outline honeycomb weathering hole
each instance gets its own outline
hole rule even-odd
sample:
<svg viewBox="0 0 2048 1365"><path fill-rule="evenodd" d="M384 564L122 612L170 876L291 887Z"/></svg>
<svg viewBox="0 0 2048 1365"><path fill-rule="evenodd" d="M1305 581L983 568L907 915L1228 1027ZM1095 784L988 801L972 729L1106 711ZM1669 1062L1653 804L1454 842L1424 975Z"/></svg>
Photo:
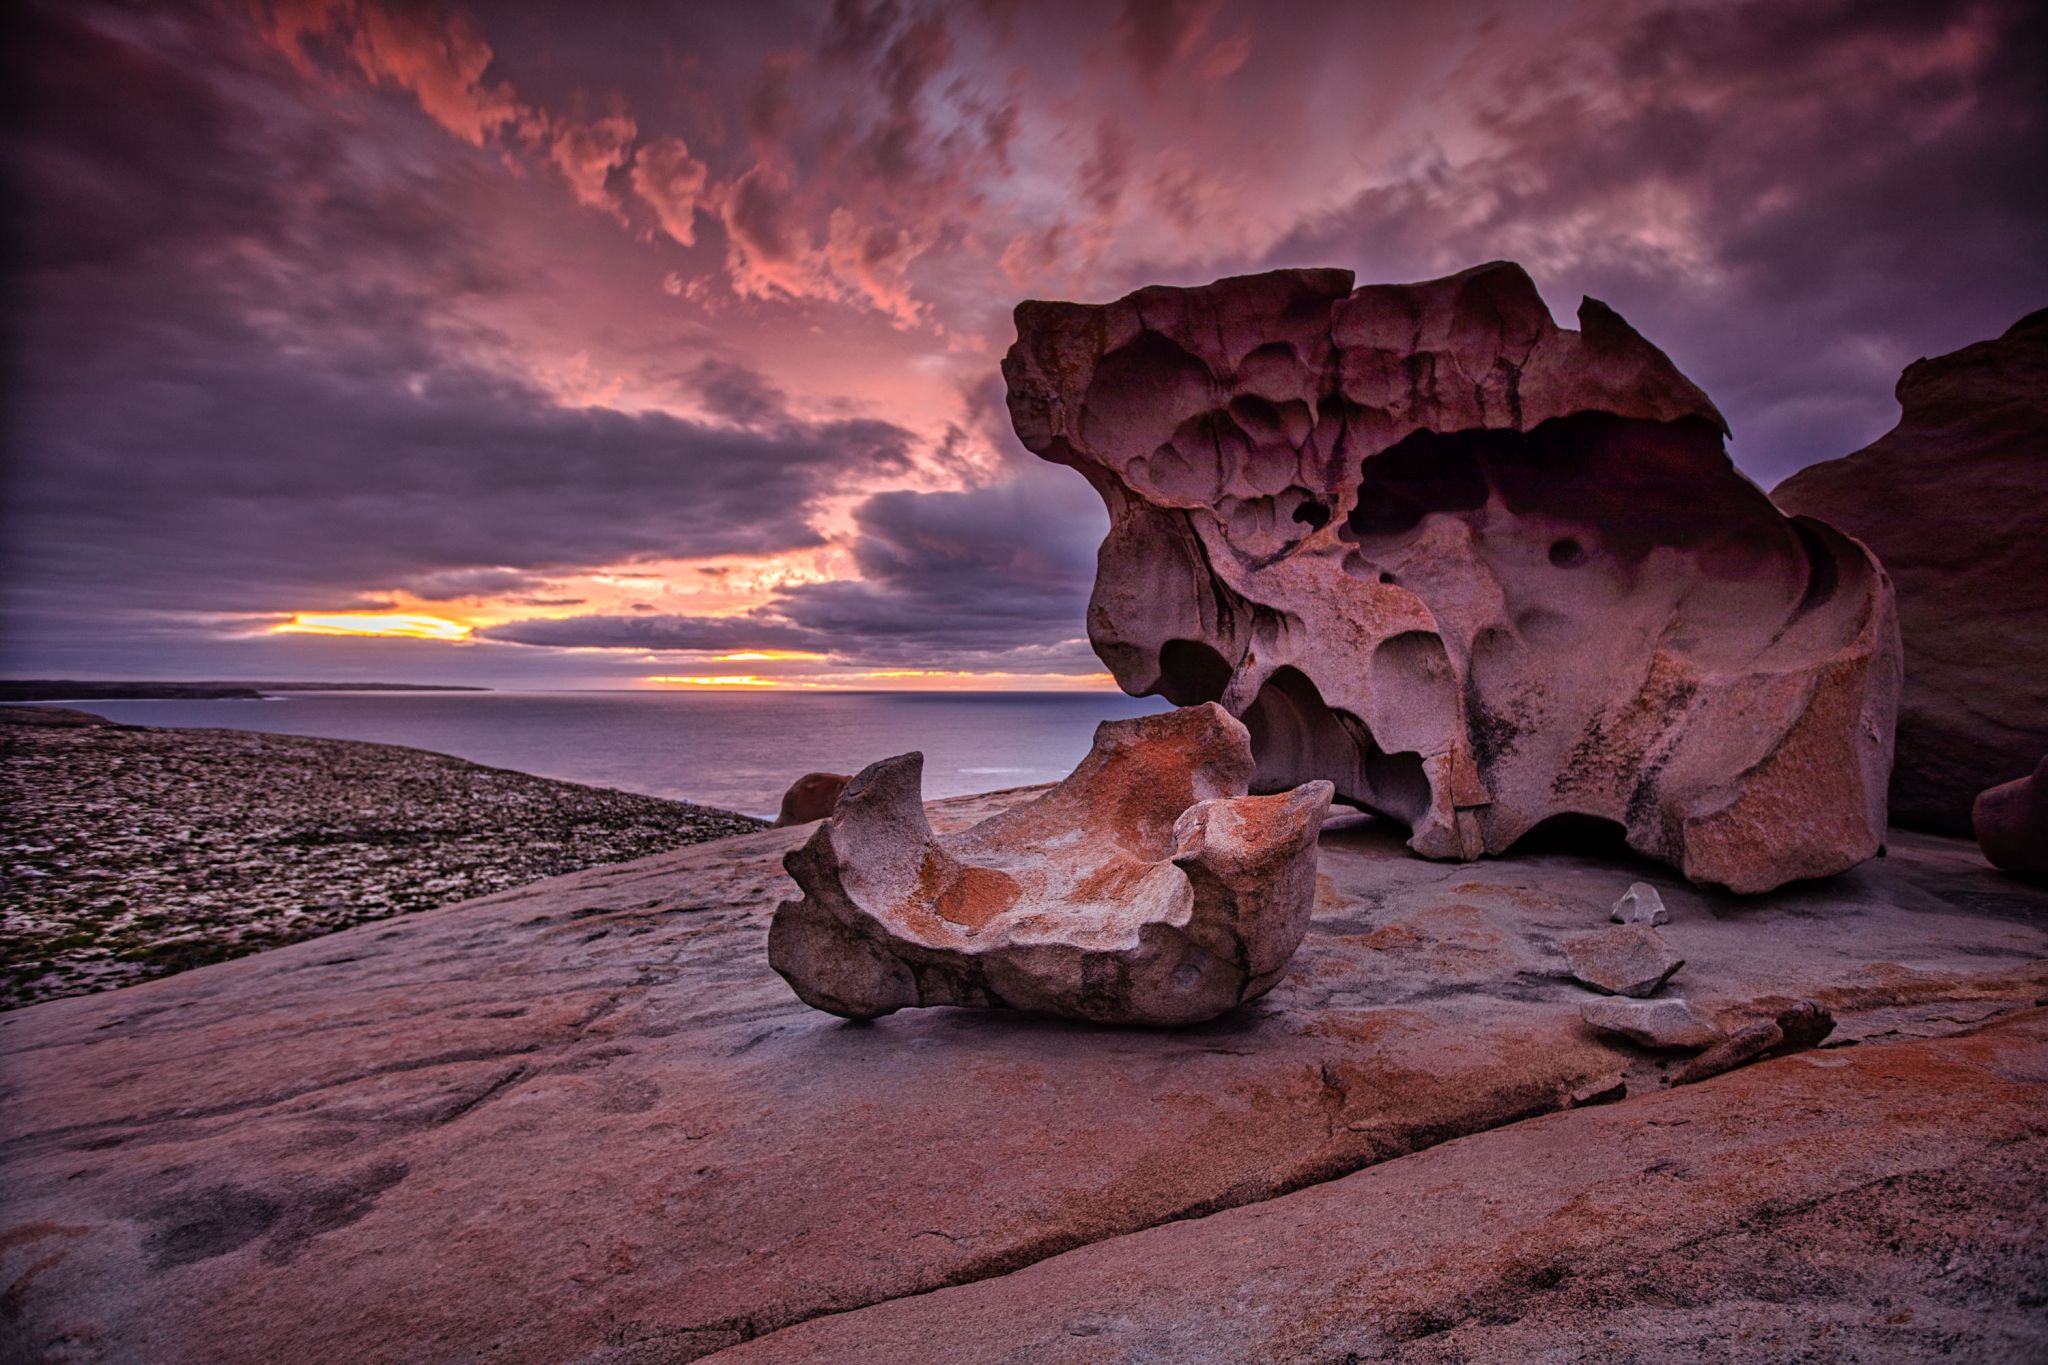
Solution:
<svg viewBox="0 0 2048 1365"><path fill-rule="evenodd" d="M1159 651L1159 680L1152 690L1177 706L1191 706L1222 699L1232 674L1232 665L1213 647L1200 641L1185 639L1173 639L1166 642Z"/></svg>
<svg viewBox="0 0 2048 1365"><path fill-rule="evenodd" d="M1311 500L1303 503L1297 507L1293 513L1293 519L1314 529L1320 530L1330 522L1331 510L1326 504Z"/></svg>

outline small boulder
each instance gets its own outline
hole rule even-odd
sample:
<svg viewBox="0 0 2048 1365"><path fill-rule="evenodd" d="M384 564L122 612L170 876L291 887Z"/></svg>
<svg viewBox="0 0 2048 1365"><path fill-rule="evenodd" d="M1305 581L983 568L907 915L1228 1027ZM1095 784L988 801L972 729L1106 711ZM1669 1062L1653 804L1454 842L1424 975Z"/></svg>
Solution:
<svg viewBox="0 0 2048 1365"><path fill-rule="evenodd" d="M1611 927L1566 940L1563 946L1573 977L1586 987L1608 994L1640 998L1654 994L1684 963L1650 925L1637 923Z"/></svg>
<svg viewBox="0 0 2048 1365"><path fill-rule="evenodd" d="M1657 889L1649 884L1638 881L1629 887L1612 907L1610 918L1616 924L1640 923L1654 926L1668 923L1670 916Z"/></svg>
<svg viewBox="0 0 2048 1365"><path fill-rule="evenodd" d="M850 775L825 772L812 772L803 776L790 786L783 796L778 815L772 825L779 827L807 823L829 817L833 812L844 789L851 780Z"/></svg>
<svg viewBox="0 0 2048 1365"><path fill-rule="evenodd" d="M1834 1030L1833 1015L1815 1001L1803 1001L1780 1013L1775 1020L1760 1021L1743 1028L1692 1060L1671 1079L1674 1086L1704 1080L1765 1056L1786 1054L1814 1047Z"/></svg>
<svg viewBox="0 0 2048 1365"><path fill-rule="evenodd" d="M1809 1000L1801 1002L1778 1014L1775 1021L1784 1035L1784 1041L1777 1050L1783 1053L1805 1050L1817 1046L1834 1031L1835 1023L1832 1014L1817 1002Z"/></svg>
<svg viewBox="0 0 2048 1365"><path fill-rule="evenodd" d="M1995 866L2019 876L2048 880L2048 756L2044 756L2031 775L1984 790L1975 800L1972 814L1975 835L1987 859Z"/></svg>
<svg viewBox="0 0 2048 1365"><path fill-rule="evenodd" d="M1279 982L1308 927L1315 895L1318 834L1334 788L1323 780L1276 795L1249 795L1254 765L1249 730L1216 703L1100 724L1088 754L1069 776L1037 797L954 834L933 832L921 798L922 754L911 753L872 764L850 782L834 813L783 864L804 894L777 907L768 929L768 961L807 1005L845 1017L866 1020L911 1007L1013 1008L1098 1023L1176 1026L1202 1022L1264 994Z"/></svg>
<svg viewBox="0 0 2048 1365"><path fill-rule="evenodd" d="M1704 1048L1724 1038L1724 1030L1709 1016L1681 998L1642 1000L1610 998L1585 1003L1581 1012L1585 1023L1602 1032L1617 1034L1646 1047L1671 1050Z"/></svg>

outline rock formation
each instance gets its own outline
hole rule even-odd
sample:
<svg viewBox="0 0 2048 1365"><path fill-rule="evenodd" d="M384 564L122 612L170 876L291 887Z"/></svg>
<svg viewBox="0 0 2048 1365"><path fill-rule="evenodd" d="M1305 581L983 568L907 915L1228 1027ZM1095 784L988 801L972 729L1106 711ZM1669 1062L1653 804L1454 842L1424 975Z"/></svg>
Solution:
<svg viewBox="0 0 2048 1365"><path fill-rule="evenodd" d="M826 772L812 772L801 777L788 788L782 798L774 827L784 827L823 819L830 816L846 786L852 779L849 775Z"/></svg>
<svg viewBox="0 0 2048 1365"><path fill-rule="evenodd" d="M1562 946L1573 978L1589 988L1611 995L1641 998L1651 996L1685 964L1656 929L1641 922L1613 926L1565 940Z"/></svg>
<svg viewBox="0 0 2048 1365"><path fill-rule="evenodd" d="M1907 366L1896 388L1902 416L1894 429L1860 452L1803 470L1776 487L1772 496L1783 509L1824 519L1870 546L1896 583L1906 663L1889 808L1896 822L1968 836L1973 801L1982 790L2023 776L2034 757L2048 750L2048 309L2022 319L2000 337Z"/></svg>
<svg viewBox="0 0 2048 1365"><path fill-rule="evenodd" d="M1980 793L1973 807L1973 825L1978 842L1990 863L2014 874L2048 881L2048 756L2044 756L2030 775Z"/></svg>
<svg viewBox="0 0 2048 1365"><path fill-rule="evenodd" d="M1314 890L1317 834L1332 795L1329 782L1310 782L1278 796L1247 796L1253 762L1247 730L1218 706L1206 705L1099 725L1091 751L1071 775L1044 795L951 837L933 834L920 797L922 755L914 753L872 764L849 784L834 815L785 864L805 896L778 906L769 935L769 962L809 1005L853 1018L871 1018L916 1005L1005 1006L1105 1023L1186 1024L1207 1019L1271 989L1305 934Z"/></svg>
<svg viewBox="0 0 2048 1365"><path fill-rule="evenodd" d="M1111 512L1088 618L1093 644L1125 690L1186 704L1215 699L1248 723L1258 758L1255 791L1329 778L1341 799L1401 820L1417 853L1447 859L1502 852L1551 816L1592 817L1622 826L1632 847L1678 866L1693 880L1751 892L1844 869L1873 854L1881 841L1899 663L1888 580L1864 548L1817 520L1784 517L1726 458L1723 421L1703 393L1607 306L1586 299L1577 332L1558 329L1521 268L1496 263L1426 284L1353 288L1349 271L1292 269L1189 289L1148 288L1107 306L1027 301L1017 309L1018 340L1004 362L1012 421L1028 449L1086 475Z"/></svg>
<svg viewBox="0 0 2048 1365"><path fill-rule="evenodd" d="M1741 907L1657 872L1685 998L1736 1028L1807 997L1828 1002L1857 1046L1753 1066L1670 1092L1661 1083L1690 1054L1621 1047L1580 1020L1591 997L1558 972L1555 942L1601 918L1617 889L1612 861L1565 854L1444 869L1346 812L1324 826L1315 915L1281 982L1253 1006L1196 1029L1107 1029L987 1010L912 1009L854 1028L799 1002L762 955L783 857L817 830L763 830L391 919L113 992L0 1012L0 1286L0 1358L162 1365L417 1361L678 1362L761 1337L738 1362L1117 1359L1275 1361L1430 1351L1450 1340L1474 1360L1695 1359L1706 1323L1762 1361L1849 1341L1861 1358L2039 1359L2048 1124L2048 888L2000 874L1955 840L1898 830L1884 860ZM942 836L1030 798L1014 791L931 802L926 814ZM1758 1296L1759 1277L1790 1263L1801 1292ZM1622 1103L1560 1112L1621 1089Z"/></svg>

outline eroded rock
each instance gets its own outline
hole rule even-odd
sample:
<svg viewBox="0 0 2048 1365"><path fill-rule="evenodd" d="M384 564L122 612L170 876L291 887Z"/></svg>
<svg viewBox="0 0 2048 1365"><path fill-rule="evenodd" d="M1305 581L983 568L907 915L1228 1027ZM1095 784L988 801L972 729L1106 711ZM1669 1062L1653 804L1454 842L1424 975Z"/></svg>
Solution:
<svg viewBox="0 0 2048 1365"><path fill-rule="evenodd" d="M1656 930L1644 923L1609 927L1565 940L1563 947L1573 977L1582 984L1607 994L1640 998L1652 995L1685 964Z"/></svg>
<svg viewBox="0 0 2048 1365"><path fill-rule="evenodd" d="M1968 836L1977 793L2023 776L2033 757L2048 750L2048 535L2043 519L2048 490L2048 308L2021 319L2002 336L1907 366L1896 387L1902 416L1894 429L1858 453L1807 468L1777 486L1772 496L1785 510L1825 519L1866 544L1880 557L1896 585L1906 664L1889 809L1896 822Z"/></svg>
<svg viewBox="0 0 2048 1365"><path fill-rule="evenodd" d="M1109 305L1027 302L1017 309L1018 340L1004 362L1013 423L1027 448L1085 474L1111 512L1089 613L1090 640L1125 690L1186 704L1216 699L1248 723L1258 758L1255 791L1328 778L1341 799L1399 819L1422 855L1465 859L1504 851L1547 818L1577 815L1617 823L1634 848L1680 867L1690 879L1750 892L1846 869L1879 848L1898 679L1898 643L1889 584L1867 550L1819 521L1786 517L1727 460L1722 419L1703 393L1608 307L1585 300L1577 332L1559 329L1521 268L1497 263L1424 284L1354 288L1346 270L1284 270L1190 289L1148 288Z"/></svg>
<svg viewBox="0 0 2048 1365"><path fill-rule="evenodd" d="M1669 914L1657 889L1648 883L1635 882L1626 890L1611 909L1610 918L1613 923L1641 923L1654 926L1669 922Z"/></svg>
<svg viewBox="0 0 2048 1365"><path fill-rule="evenodd" d="M785 863L805 895L778 907L769 933L769 962L809 1005L848 1017L871 1018L918 1005L1009 1007L1105 1023L1186 1024L1208 1019L1272 988L1305 934L1314 890L1317 833L1331 797L1331 784L1316 780L1276 797L1247 795L1253 765L1248 732L1218 705L1206 705L1099 725L1090 753L1069 777L1044 795L951 837L933 834L920 799L921 754L871 764L848 785L831 820Z"/></svg>
<svg viewBox="0 0 2048 1365"><path fill-rule="evenodd" d="M2044 756L2031 775L1987 790L1978 796L1973 807L1973 827L1980 847L1993 865L2018 875L2048 880L2048 756Z"/></svg>
<svg viewBox="0 0 2048 1365"><path fill-rule="evenodd" d="M1724 1031L1715 1020L1680 997L1655 1000L1612 998L1593 1001L1583 1006L1580 1014L1588 1025L1603 1032L1619 1035L1646 1047L1673 1050L1704 1048L1722 1039Z"/></svg>
<svg viewBox="0 0 2048 1365"><path fill-rule="evenodd" d="M830 816L846 786L852 780L849 775L826 772L813 772L804 775L791 784L782 798L773 826L782 827L824 819Z"/></svg>

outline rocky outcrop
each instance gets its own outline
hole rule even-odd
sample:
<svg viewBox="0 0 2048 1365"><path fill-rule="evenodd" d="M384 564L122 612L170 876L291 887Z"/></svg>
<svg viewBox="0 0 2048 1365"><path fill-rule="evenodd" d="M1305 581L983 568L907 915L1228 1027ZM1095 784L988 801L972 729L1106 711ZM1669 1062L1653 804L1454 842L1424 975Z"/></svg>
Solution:
<svg viewBox="0 0 2048 1365"><path fill-rule="evenodd" d="M949 1365L1294 1362L1712 1361L1724 1365L1949 1359L2013 1362L2048 1358L2043 1173L2048 1170L2048 1014L2039 1011L1969 1036L1770 1062L1702 1086L1556 1115L1452 1143L1266 1203L1160 1227L1054 1258L1016 1273L804 1323L718 1357L731 1365L884 1365L929 1357L938 1342Z"/></svg>
<svg viewBox="0 0 2048 1365"><path fill-rule="evenodd" d="M1704 882L1752 892L1849 868L1879 848L1899 673L1890 585L1864 548L1817 520L1784 517L1726 458L1721 418L1705 395L1607 306L1585 300L1577 332L1559 329L1520 268L1497 263L1423 285L1359 287L1341 270L1286 270L1189 289L1148 288L1109 305L1027 302L1017 309L1018 340L1004 361L1012 420L1026 447L1089 478L1111 512L1087 623L1096 649L1125 690L1187 704L1214 699L1247 721L1258 757L1256 791L1328 778L1341 799L1399 819L1417 853L1461 860L1504 851L1552 816L1591 817L1620 825L1630 844Z"/></svg>
<svg viewBox="0 0 2048 1365"><path fill-rule="evenodd" d="M1821 518L1865 543L1880 557L1896 585L1905 652L1905 676L1890 797L1891 818L1900 823L1967 836L1977 793L2022 776L2048 745L2048 309L2024 317L2002 336L1908 366L1896 386L1902 416L1894 429L1860 452L1803 470L1777 486L1772 496L1785 510Z"/></svg>
<svg viewBox="0 0 2048 1365"><path fill-rule="evenodd" d="M784 827L825 819L831 815L847 784L852 780L849 775L826 772L812 772L801 777L788 788L782 798L774 827Z"/></svg>
<svg viewBox="0 0 2048 1365"><path fill-rule="evenodd" d="M1278 797L1245 794L1254 765L1245 728L1216 705L1205 705L1099 725L1090 752L1070 776L1041 796L954 836L936 836L925 817L920 788L922 756L914 753L872 764L849 784L834 815L785 865L805 894L778 907L769 934L769 962L808 1004L849 1018L872 1018L913 1006L1009 1007L1103 1023L1181 1025L1200 1022L1265 993L1278 980L1306 931L1314 888L1316 836L1332 795L1329 782L1311 782Z"/></svg>
<svg viewBox="0 0 2048 1365"><path fill-rule="evenodd" d="M1979 844L1990 863L2015 874L2048 881L2048 756L2044 756L2030 775L1982 792L1973 805L1973 827Z"/></svg>
<svg viewBox="0 0 2048 1365"><path fill-rule="evenodd" d="M800 1323L881 1353L1062 1359L1057 1351L1160 1360L1336 1360L1365 1346L1322 1341L1367 1310L1478 1336L1474 1359L1613 1356L1607 1333L1669 1328L1640 1358L1692 1358L1688 1315L1771 1310L1792 1331L1824 1328L1832 1301L1782 1293L1777 1267L1812 1287L1803 1237L1847 1226L1813 1198L1833 1189L1896 1208L1901 1190L1869 1181L1941 1170L2043 1118L2043 1052L1981 1050L2048 988L2048 890L1998 873L1964 842L1900 830L1883 860L1745 903L1645 871L1668 905L1687 999L1733 1028L1820 999L1857 1046L1769 1062L1667 1094L1675 1055L1612 1046L1580 1021L1588 995L1563 977L1559 940L1602 918L1616 891L1613 863L1555 852L1453 867L1414 858L1381 822L1339 813L1321 835L1316 914L1282 981L1256 1003L1191 1029L1123 1029L984 1010L909 1010L859 1026L807 1008L765 964L760 949L784 881L779 860L813 831L766 830L395 918L138 986L1 1013L0 1357L232 1365L341 1361L680 1362ZM1960 1359L1999 1328L2040 1323L2039 1298L2001 1308L1985 1287L2037 1257L2048 1184L2036 1169L1918 1192L1907 1220L1950 1292L1968 1270L1973 1316L1940 1320L1937 1336ZM1029 797L1015 793L932 803L927 818L942 836ZM1537 1321L1566 1321L1584 1338L1519 1339L1494 1295L1513 1291ZM1036 1318L1019 1295L1065 1266L1072 1292ZM1617 1070L1629 1083L1620 1103L1521 1122L1614 1089ZM1664 1247L1642 1302L1605 1295L1611 1274L1635 1284ZM969 1293L997 1304L972 1330L947 1307ZM1759 1241L1755 1211L1794 1221L1782 1240ZM1896 1044L1989 1021L1982 1038ZM912 1343L861 1323L916 1318ZM1866 1302L1844 1302L1851 1323L1883 1323ZM1863 1354L1918 1337L1886 1327ZM1886 1262L1840 1255L1829 1276ZM803 1359L771 1338L753 1358ZM1573 1271L1550 1291L1550 1251ZM1158 1247L1197 1237L1185 1262ZM1756 1356L1800 1354L1764 1338Z"/></svg>

